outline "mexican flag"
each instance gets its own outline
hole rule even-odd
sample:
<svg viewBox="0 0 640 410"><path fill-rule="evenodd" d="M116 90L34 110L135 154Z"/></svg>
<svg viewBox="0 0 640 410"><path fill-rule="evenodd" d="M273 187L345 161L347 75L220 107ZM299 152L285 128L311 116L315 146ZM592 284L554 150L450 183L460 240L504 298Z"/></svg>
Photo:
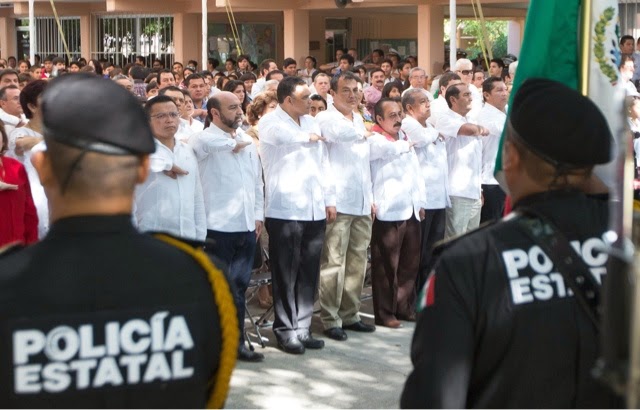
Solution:
<svg viewBox="0 0 640 410"><path fill-rule="evenodd" d="M555 80L575 89L581 89L584 82L588 82L588 97L592 99L607 118L613 135L617 138L621 137L624 129L624 92L619 85L619 72L618 67L620 59L619 41L618 0L591 0L589 35L585 37L582 30L582 22L584 0L531 0L528 11L520 57L510 96L509 107L512 107L513 98L522 83L528 78L541 77ZM596 167L596 174L610 187L614 186L613 163ZM502 148L503 135L494 170L501 187L506 190L502 173ZM583 57L589 59L588 79L581 74L581 65ZM589 42L588 53L585 57L582 53L584 41ZM612 159L617 153L619 144L613 144Z"/></svg>
<svg viewBox="0 0 640 410"><path fill-rule="evenodd" d="M512 106L514 95L525 80L534 77L548 78L562 83L575 89L580 89L586 79L581 73L582 53L583 40L589 42L589 53L584 57L589 59L588 91L587 95L596 103L607 119L613 135L617 139L622 137L624 128L624 92L619 85L619 72L618 68L620 59L619 40L618 5L617 0L591 0L589 35L584 37L581 24L584 0L530 0L521 52L508 107ZM418 307L419 311L436 303L435 286L435 277L432 273L418 299ZM615 186L615 165L613 161L606 165L596 167L595 172L610 188ZM503 133L495 168L495 174L502 188L507 192L502 170L502 143L505 137ZM613 143L612 158L616 156L621 144Z"/></svg>

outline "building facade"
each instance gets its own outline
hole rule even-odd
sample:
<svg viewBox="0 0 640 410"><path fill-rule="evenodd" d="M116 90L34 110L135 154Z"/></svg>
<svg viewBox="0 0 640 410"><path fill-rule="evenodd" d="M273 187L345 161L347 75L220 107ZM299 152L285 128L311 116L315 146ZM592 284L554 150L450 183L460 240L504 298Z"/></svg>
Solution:
<svg viewBox="0 0 640 410"><path fill-rule="evenodd" d="M36 53L42 55L54 54L90 58L106 57L118 63L129 61L136 55L142 55L150 61L157 57L169 63L175 61L202 60L204 46L208 55L223 61L229 56L247 52L257 64L264 58L273 58L280 64L286 56L295 58L301 66L306 55L312 55L320 62L332 61L335 48L356 47L361 58L376 48L397 50L402 56L418 55L420 65L435 73L439 72L445 57L443 20L449 16L449 0L207 0L206 43L203 38L202 2L195 0L174 0L169 2L150 0L55 0L57 19L49 0L36 0L35 5ZM29 55L29 17L28 1L10 0L0 3L0 57L15 56L19 59ZM517 53L523 32L528 1L500 0L481 0L485 19L509 20L510 52ZM474 11L470 0L457 0L457 19L474 18Z"/></svg>

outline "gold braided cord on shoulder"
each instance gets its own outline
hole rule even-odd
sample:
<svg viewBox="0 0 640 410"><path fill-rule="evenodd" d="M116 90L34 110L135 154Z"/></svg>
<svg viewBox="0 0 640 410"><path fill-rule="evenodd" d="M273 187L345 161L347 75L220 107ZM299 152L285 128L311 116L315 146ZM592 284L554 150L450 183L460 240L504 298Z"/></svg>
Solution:
<svg viewBox="0 0 640 410"><path fill-rule="evenodd" d="M195 259L207 273L212 289L214 300L217 305L222 333L222 345L218 371L211 383L215 383L207 404L207 408L222 408L227 396L232 372L236 363L239 338L239 326L237 320L235 304L226 279L224 275L211 261L204 251L195 249L179 240L163 234L155 234L156 238L185 252Z"/></svg>

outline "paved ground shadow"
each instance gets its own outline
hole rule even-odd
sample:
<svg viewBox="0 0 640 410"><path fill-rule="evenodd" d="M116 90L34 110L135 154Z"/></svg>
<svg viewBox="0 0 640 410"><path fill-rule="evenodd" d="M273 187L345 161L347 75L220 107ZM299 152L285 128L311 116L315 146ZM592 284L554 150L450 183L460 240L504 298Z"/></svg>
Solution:
<svg viewBox="0 0 640 410"><path fill-rule="evenodd" d="M312 331L314 335L325 340L325 348L317 351L309 350L301 356L287 354L277 349L275 338L270 328L261 328L262 335L267 341L263 350L253 337L255 349L265 355L265 361L261 363L249 363L239 362L233 374L229 396L225 405L229 408L398 408L401 391L411 367L409 353L414 323L405 322L400 330L377 327L376 332L369 334L348 332L349 339L342 343L322 336L322 326L317 312L313 317ZM371 289L366 287L363 292L364 299L361 311L364 321L373 323L372 306L369 297ZM261 313L262 309L252 303L251 309L254 314ZM251 334L254 334L247 321Z"/></svg>

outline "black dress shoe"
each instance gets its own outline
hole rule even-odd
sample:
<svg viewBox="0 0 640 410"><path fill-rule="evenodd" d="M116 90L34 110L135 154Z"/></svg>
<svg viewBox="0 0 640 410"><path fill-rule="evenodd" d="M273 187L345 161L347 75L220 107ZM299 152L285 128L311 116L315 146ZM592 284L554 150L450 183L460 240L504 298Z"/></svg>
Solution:
<svg viewBox="0 0 640 410"><path fill-rule="evenodd" d="M264 355L246 348L244 345L239 351L238 354L238 360L244 361L247 362L260 362L264 360Z"/></svg>
<svg viewBox="0 0 640 410"><path fill-rule="evenodd" d="M360 332L370 333L375 331L376 329L374 325L370 325L363 322L364 321L360 321L349 325L343 325L343 329L355 331Z"/></svg>
<svg viewBox="0 0 640 410"><path fill-rule="evenodd" d="M334 340L341 341L346 341L348 337L346 333L341 328L337 327L333 327L328 329L324 331L324 335Z"/></svg>
<svg viewBox="0 0 640 410"><path fill-rule="evenodd" d="M304 335L299 335L298 338L299 340L305 348L312 349L321 349L323 348L325 344L323 340L313 338L309 332L308 334Z"/></svg>
<svg viewBox="0 0 640 410"><path fill-rule="evenodd" d="M278 347L287 353L296 354L303 354L305 351L305 347L301 341L295 335L285 340L278 340Z"/></svg>

